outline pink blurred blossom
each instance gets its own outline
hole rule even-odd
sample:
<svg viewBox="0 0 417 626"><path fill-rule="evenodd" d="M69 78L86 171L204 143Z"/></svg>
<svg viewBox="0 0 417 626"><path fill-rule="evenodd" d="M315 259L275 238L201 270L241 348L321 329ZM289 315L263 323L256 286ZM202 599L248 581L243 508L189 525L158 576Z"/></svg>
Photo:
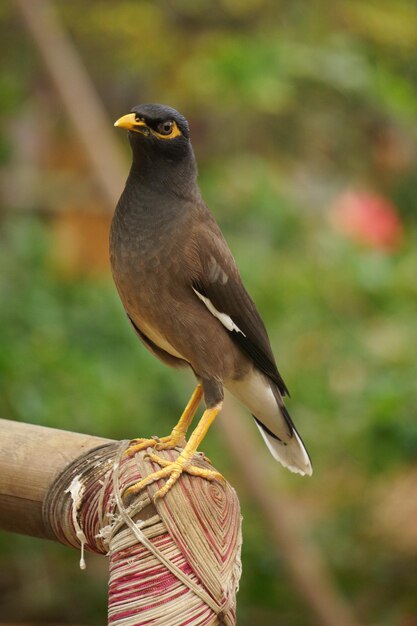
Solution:
<svg viewBox="0 0 417 626"><path fill-rule="evenodd" d="M386 198L374 192L353 189L345 192L337 198L332 208L331 217L332 223L337 230L357 242L376 249L391 251L399 248L403 239L403 226L395 206Z"/></svg>

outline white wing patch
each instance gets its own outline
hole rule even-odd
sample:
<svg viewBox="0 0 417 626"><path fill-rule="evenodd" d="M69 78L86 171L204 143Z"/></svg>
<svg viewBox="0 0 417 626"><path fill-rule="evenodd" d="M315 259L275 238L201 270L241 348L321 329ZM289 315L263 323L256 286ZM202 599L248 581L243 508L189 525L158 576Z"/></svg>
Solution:
<svg viewBox="0 0 417 626"><path fill-rule="evenodd" d="M201 301L205 304L207 308L223 325L227 330L231 332L233 331L241 333L245 338L246 336L233 321L230 316L217 310L209 299L201 294L193 287L193 290Z"/></svg>

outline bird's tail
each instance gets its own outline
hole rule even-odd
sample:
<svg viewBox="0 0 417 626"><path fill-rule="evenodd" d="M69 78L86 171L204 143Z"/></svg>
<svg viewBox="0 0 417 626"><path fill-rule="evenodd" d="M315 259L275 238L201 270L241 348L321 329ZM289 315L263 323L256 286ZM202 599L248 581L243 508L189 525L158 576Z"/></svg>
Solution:
<svg viewBox="0 0 417 626"><path fill-rule="evenodd" d="M294 426L292 428L292 436L285 440L279 438L255 416L253 416L261 434L269 450L275 459L292 472L297 474L312 476L312 467L310 459L302 440Z"/></svg>
<svg viewBox="0 0 417 626"><path fill-rule="evenodd" d="M234 381L226 386L251 412L265 442L269 450L275 459L292 472L304 475L312 476L312 465L308 454L300 436L285 406L278 388L259 372L254 371L246 378L238 382Z"/></svg>

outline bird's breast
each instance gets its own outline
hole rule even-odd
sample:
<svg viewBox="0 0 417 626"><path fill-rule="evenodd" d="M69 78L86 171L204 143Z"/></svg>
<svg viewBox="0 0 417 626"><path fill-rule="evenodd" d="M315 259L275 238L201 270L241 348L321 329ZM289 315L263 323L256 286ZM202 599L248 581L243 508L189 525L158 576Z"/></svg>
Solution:
<svg viewBox="0 0 417 626"><path fill-rule="evenodd" d="M162 230L146 228L130 228L114 219L112 226L110 240L110 257L113 277L124 307L129 316L142 333L161 349L178 358L184 358L166 337L163 331L163 321L172 316L174 303L172 293L176 291L175 284L178 273L177 269L178 257L174 238Z"/></svg>

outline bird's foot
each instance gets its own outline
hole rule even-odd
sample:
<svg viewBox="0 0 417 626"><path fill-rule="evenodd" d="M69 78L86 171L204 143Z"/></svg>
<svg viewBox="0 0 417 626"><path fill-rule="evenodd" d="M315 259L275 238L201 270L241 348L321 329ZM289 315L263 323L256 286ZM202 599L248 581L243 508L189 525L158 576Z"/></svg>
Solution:
<svg viewBox="0 0 417 626"><path fill-rule="evenodd" d="M151 483L163 478L168 478L164 486L157 491L154 495L154 499L164 497L176 482L183 472L185 472L191 475L200 477L210 481L216 480L223 481L224 477L217 471L205 469L191 464L193 457L181 453L174 462L162 458L149 452L148 458L162 467L161 469L150 474L145 478L130 487L125 491L124 496L128 497L138 493Z"/></svg>
<svg viewBox="0 0 417 626"><path fill-rule="evenodd" d="M185 438L180 436L176 437L171 435L160 438L156 436L149 438L143 438L133 439L130 443L128 448L125 452L124 455L130 458L134 456L138 452L151 447L157 450L161 450L174 449L178 447L183 447L185 443Z"/></svg>
<svg viewBox="0 0 417 626"><path fill-rule="evenodd" d="M154 448L158 444L160 440L158 437L155 436L150 438L139 438L131 440L127 449L124 453L124 456L131 458L138 452L146 449L150 447Z"/></svg>
<svg viewBox="0 0 417 626"><path fill-rule="evenodd" d="M160 438L155 447L154 447L157 451L174 449L178 447L184 448L186 442L184 434L178 435L170 433L171 435Z"/></svg>

